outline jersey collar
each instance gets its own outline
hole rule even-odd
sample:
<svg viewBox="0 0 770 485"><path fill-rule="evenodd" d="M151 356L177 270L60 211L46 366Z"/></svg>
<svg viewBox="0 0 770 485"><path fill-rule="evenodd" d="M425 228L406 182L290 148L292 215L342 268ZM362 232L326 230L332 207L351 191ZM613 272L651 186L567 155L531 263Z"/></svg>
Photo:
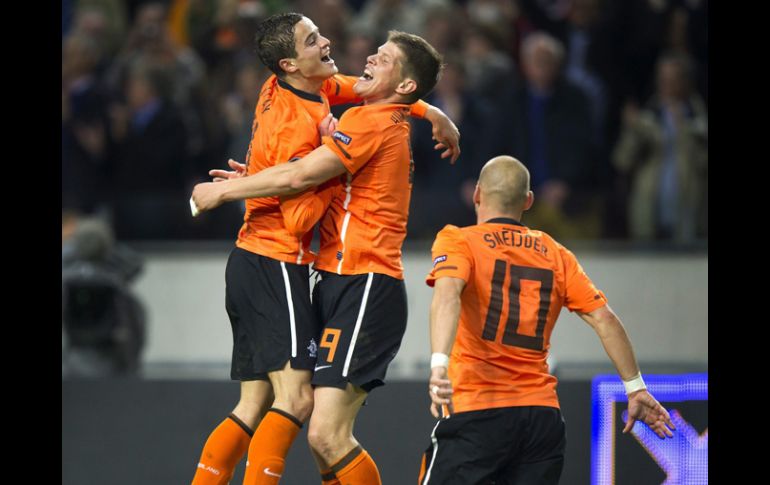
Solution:
<svg viewBox="0 0 770 485"><path fill-rule="evenodd" d="M485 223L496 223L503 224L516 225L524 227L524 225L518 221L512 218L502 217L497 217L489 220L485 221Z"/></svg>
<svg viewBox="0 0 770 485"><path fill-rule="evenodd" d="M295 88L288 83L278 78L277 82L281 87L290 91L297 96L303 99L320 103L323 103L321 96L309 93Z"/></svg>

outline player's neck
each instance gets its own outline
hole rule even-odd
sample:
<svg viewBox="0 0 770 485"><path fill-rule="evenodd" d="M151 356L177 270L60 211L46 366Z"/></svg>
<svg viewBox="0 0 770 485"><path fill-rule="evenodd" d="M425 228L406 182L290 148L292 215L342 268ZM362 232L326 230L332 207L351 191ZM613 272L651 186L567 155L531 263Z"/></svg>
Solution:
<svg viewBox="0 0 770 485"><path fill-rule="evenodd" d="M394 93L393 95L383 98L373 100L364 98L364 105L389 104L411 104L404 100L402 96Z"/></svg>
<svg viewBox="0 0 770 485"><path fill-rule="evenodd" d="M293 76L287 75L283 80L295 89L315 95L319 95L323 84L324 80L310 79L299 76Z"/></svg>
<svg viewBox="0 0 770 485"><path fill-rule="evenodd" d="M505 212L501 212L496 210L492 210L485 208L481 206L478 206L477 213L477 224L482 224L492 219L501 218L513 219L517 221L521 222L522 212L515 213Z"/></svg>

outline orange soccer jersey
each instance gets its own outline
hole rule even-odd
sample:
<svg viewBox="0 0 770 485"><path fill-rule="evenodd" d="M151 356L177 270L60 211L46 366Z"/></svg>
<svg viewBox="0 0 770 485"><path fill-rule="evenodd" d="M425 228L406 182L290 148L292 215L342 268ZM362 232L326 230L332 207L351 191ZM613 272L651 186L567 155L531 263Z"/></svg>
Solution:
<svg viewBox="0 0 770 485"><path fill-rule="evenodd" d="M248 174L250 175L270 166L298 159L306 155L321 144L317 125L329 112L329 105L359 101L352 88L358 78L347 76L336 76L324 82L320 95L300 91L273 75L262 86L253 124L251 140L247 156ZM278 197L247 199L246 212L236 245L246 250L278 260L300 264L310 263L313 255L308 248L313 235L309 231L324 212L336 184L323 184L316 192L312 190L282 201Z"/></svg>
<svg viewBox="0 0 770 485"><path fill-rule="evenodd" d="M497 218L482 224L461 228L449 224L439 232L432 248L434 267L425 282L432 287L437 278L454 276L467 282L461 298L461 314L448 370L454 391L452 401L456 412L512 406L544 406L559 407L556 391L556 378L550 374L546 360L552 332L562 307L586 313L605 305L607 301L603 293L597 290L572 253L545 233L527 228L513 219Z"/></svg>
<svg viewBox="0 0 770 485"><path fill-rule="evenodd" d="M341 176L342 187L334 196L321 224L321 245L315 268L344 275L362 274L370 272L384 274L403 280L403 269L401 261L401 247L405 237L414 168L409 141L410 126L406 119L411 107L401 104L376 104L352 108L345 112L332 136L323 138L323 143L337 154L349 172Z"/></svg>

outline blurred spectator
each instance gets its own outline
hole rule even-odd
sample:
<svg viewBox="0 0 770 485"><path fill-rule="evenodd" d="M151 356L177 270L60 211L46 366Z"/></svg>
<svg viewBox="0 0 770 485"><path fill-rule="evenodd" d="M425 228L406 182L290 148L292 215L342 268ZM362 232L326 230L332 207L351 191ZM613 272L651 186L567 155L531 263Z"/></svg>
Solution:
<svg viewBox="0 0 770 485"><path fill-rule="evenodd" d="M252 134L254 115L259 95L259 88L268 75L257 62L250 62L241 66L237 71L234 89L225 95L221 104L221 118L224 122L228 137L226 158L232 158L238 160L244 160Z"/></svg>
<svg viewBox="0 0 770 485"><path fill-rule="evenodd" d="M77 0L76 6L73 29L92 37L100 46L106 60L111 58L120 49L126 30L126 9L123 0Z"/></svg>
<svg viewBox="0 0 770 485"><path fill-rule="evenodd" d="M441 109L454 121L461 133L462 155L453 167L433 148L436 142L432 138L432 129L429 124L418 122L412 123L412 144L413 156L416 164L408 234L418 237L430 238L447 223L462 225L475 223L475 215L472 195L480 167L490 158L494 144L490 138L495 134L494 126L501 123L498 112L487 101L467 89L463 58L455 53L448 53L445 57L445 66L441 77L434 90L426 100Z"/></svg>
<svg viewBox="0 0 770 485"><path fill-rule="evenodd" d="M126 247L116 244L108 225L102 220L95 218L82 218L76 213L62 213L62 377L93 377L136 374L140 367L141 352L144 345L146 326L146 312L141 302L132 292L129 285L140 274L143 264L138 255Z"/></svg>
<svg viewBox="0 0 770 485"><path fill-rule="evenodd" d="M152 1L141 4L137 9L135 17L123 48L114 61L108 76L108 81L114 92L119 92L134 65L138 63L152 64L158 69L165 70L170 83L168 100L174 103L184 122L187 134L185 138L186 150L193 156L199 155L205 145L205 141L201 116L205 68L198 55L191 49L174 43L167 20L168 11L164 3Z"/></svg>
<svg viewBox="0 0 770 485"><path fill-rule="evenodd" d="M466 78L468 89L477 95L491 101L499 98L500 94L518 83L515 66L512 59L502 49L502 41L495 31L486 26L473 24L467 28L464 40L464 48L463 53L466 69Z"/></svg>
<svg viewBox="0 0 770 485"><path fill-rule="evenodd" d="M684 243L708 236L707 222L708 197L707 193L708 173L707 113L702 98L693 91L693 67L691 59L678 53L662 56L657 65L657 91L642 110L638 110L632 102L626 106L622 134L614 152L614 164L629 177L631 186L628 202L628 221L630 233L635 239L668 239Z"/></svg>
<svg viewBox="0 0 770 485"><path fill-rule="evenodd" d="M107 180L105 166L108 142L108 129L106 111L106 97L96 69L101 52L98 45L91 37L73 30L63 41L62 56L62 206L86 212L96 211L104 200Z"/></svg>
<svg viewBox="0 0 770 485"><path fill-rule="evenodd" d="M118 238L159 238L178 235L189 214L187 206L187 180L191 179L189 156L187 151L185 126L177 109L170 99L171 83L166 69L142 62L136 62L131 68L125 86L126 105L114 104L111 109L112 133L115 143L110 162L112 179L113 222Z"/></svg>
<svg viewBox="0 0 770 485"><path fill-rule="evenodd" d="M369 32L378 44L385 41L388 30L398 30L419 35L423 35L422 29L425 24L426 12L431 6L448 3L448 0L369 0L354 19L350 27L357 31Z"/></svg>
<svg viewBox="0 0 770 485"><path fill-rule="evenodd" d="M583 93L561 75L565 52L562 44L552 36L542 31L528 36L522 45L521 60L525 83L513 90L505 106L509 114L499 138L505 144L499 152L510 154L528 162L533 190L538 196L529 216L535 225L550 233L566 239L578 237L597 237L600 230L600 219L594 211L597 198L603 196L603 189L591 176L597 171L593 164L596 151L591 134L591 114L588 100Z"/></svg>

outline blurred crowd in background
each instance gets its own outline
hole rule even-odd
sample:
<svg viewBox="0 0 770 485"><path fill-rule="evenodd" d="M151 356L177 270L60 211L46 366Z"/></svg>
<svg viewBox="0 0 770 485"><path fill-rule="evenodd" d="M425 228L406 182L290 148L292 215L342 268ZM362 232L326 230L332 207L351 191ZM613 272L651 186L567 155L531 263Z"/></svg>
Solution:
<svg viewBox="0 0 770 485"><path fill-rule="evenodd" d="M444 110L460 128L462 157L453 167L434 151L429 122L413 120L412 141L416 170L407 238L431 240L444 224L475 224L471 195L481 166L492 156L505 153L521 159L530 169L536 203L523 222L564 240L619 239L690 244L707 240L708 176L707 114L708 98L708 1L704 0L172 0L164 1L62 0L62 205L63 221L92 216L106 222L119 240L234 239L243 217L243 204L229 204L194 220L190 215L188 201L194 183L209 180L208 169L225 168L229 157L244 162L260 85L270 74L255 55L253 40L256 23L278 12L297 11L311 18L332 44L332 55L341 72L358 76L391 28L421 35L445 55L445 70L436 88L426 100ZM345 106L333 110L338 117Z"/></svg>

